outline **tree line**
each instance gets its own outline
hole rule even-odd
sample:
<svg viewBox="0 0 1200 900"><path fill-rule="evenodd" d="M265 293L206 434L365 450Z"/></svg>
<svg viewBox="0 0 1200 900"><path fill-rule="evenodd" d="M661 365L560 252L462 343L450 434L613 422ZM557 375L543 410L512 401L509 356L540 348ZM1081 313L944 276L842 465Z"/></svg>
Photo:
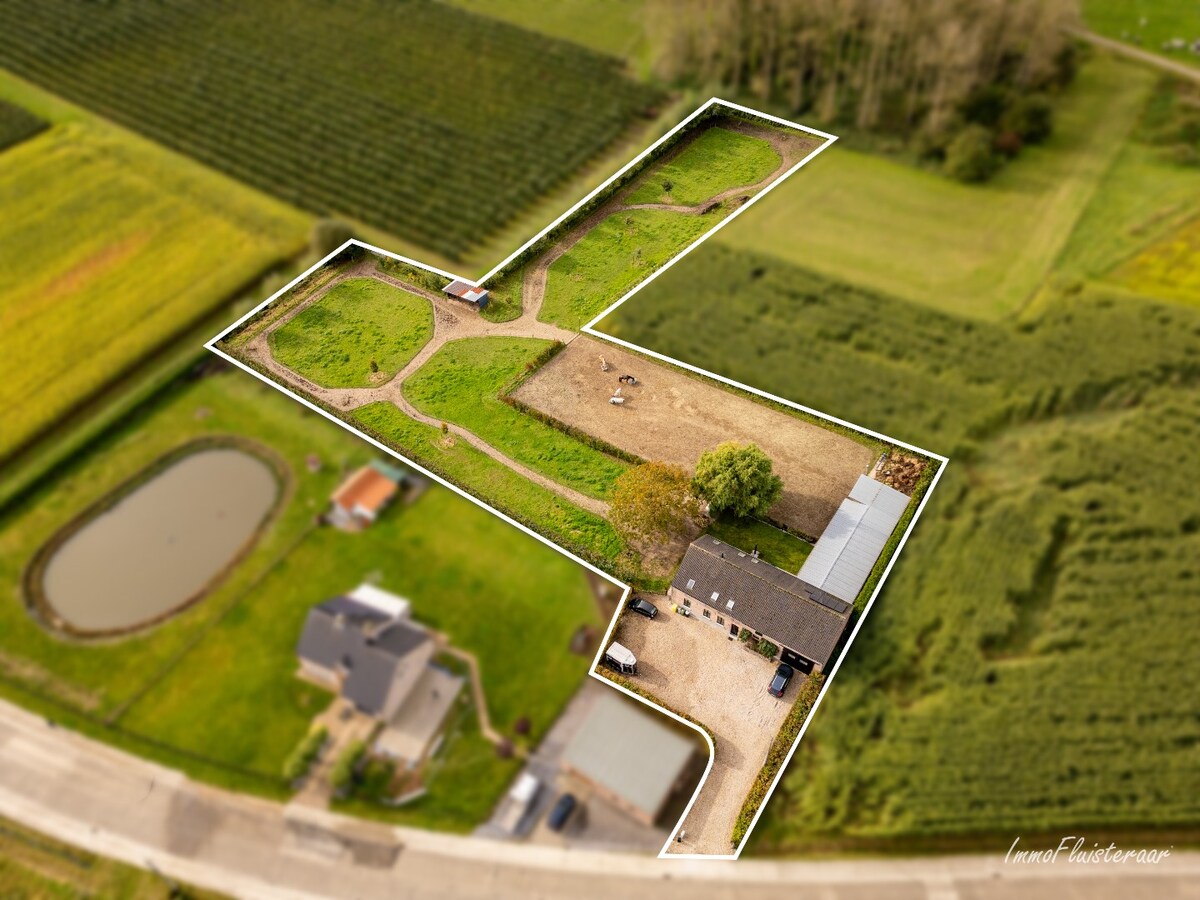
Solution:
<svg viewBox="0 0 1200 900"><path fill-rule="evenodd" d="M943 160L957 137L969 129L975 143L986 133L986 148L997 161L1049 133L1048 98L1073 77L1075 45L1065 29L1079 23L1078 0L652 0L647 11L647 28L656 51L657 75L675 83L713 84L820 121L905 137L925 156ZM950 172L967 180L988 176L985 170Z"/></svg>

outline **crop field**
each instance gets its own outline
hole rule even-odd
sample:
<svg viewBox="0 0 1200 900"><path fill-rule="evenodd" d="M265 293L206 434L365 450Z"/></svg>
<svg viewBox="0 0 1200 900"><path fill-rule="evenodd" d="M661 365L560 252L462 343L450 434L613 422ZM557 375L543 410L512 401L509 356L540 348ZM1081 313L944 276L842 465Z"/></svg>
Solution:
<svg viewBox="0 0 1200 900"><path fill-rule="evenodd" d="M1200 494L1190 461L1200 434L1200 397L1194 377L1200 354L1200 312L1187 306L1158 304L1088 285L1021 324L982 323L825 279L771 258L707 246L621 308L603 327L662 352L951 456L947 472L794 760L754 837L759 853L1023 829L1191 825L1200 819L1200 767L1184 749L1200 741L1200 726L1178 689L1200 678L1200 662L1190 637L1199 625L1192 586L1200 575Z"/></svg>
<svg viewBox="0 0 1200 900"><path fill-rule="evenodd" d="M753 185L763 180L783 163L779 155L764 139L714 126L702 132L673 157L652 169L646 176L642 185L625 198L626 203L663 203L697 205L727 188Z"/></svg>
<svg viewBox="0 0 1200 900"><path fill-rule="evenodd" d="M49 123L21 107L0 99L0 152L39 133L49 127Z"/></svg>
<svg viewBox="0 0 1200 900"><path fill-rule="evenodd" d="M324 295L270 334L269 342L272 354L283 364L320 385L331 387L366 387L388 381L416 355L433 334L433 307L427 299L375 279L351 278L336 284Z"/></svg>
<svg viewBox="0 0 1200 900"><path fill-rule="evenodd" d="M728 210L724 209L701 215L689 215L660 210L642 209L615 213L607 218L552 264L548 272L546 294L539 319L570 329L580 328L705 232L711 229Z"/></svg>
<svg viewBox="0 0 1200 900"><path fill-rule="evenodd" d="M949 312L997 320L1022 308L1052 268L1074 227L1135 124L1156 77L1145 69L1100 57L1083 67L1074 85L1057 106L1055 133L1045 145L1026 148L1021 157L985 186L963 185L936 173L836 145L805 168L803 177L792 177L715 239L729 247L769 253L827 276ZM797 211L802 211L805 228L796 234Z"/></svg>
<svg viewBox="0 0 1200 900"><path fill-rule="evenodd" d="M499 397L552 345L547 340L487 337L448 342L404 384L404 394L419 411L463 426L506 455L567 486L593 497L607 498L617 477L627 469L628 465L547 424L504 403Z"/></svg>
<svg viewBox="0 0 1200 900"><path fill-rule="evenodd" d="M372 0L334 5L298 0L267 6L226 3L215 9L200 0L163 4L146 0L122 0L96 9L66 0L18 0L0 9L0 65L176 150L311 212L347 216L454 258L458 257L599 152L659 96L656 91L622 76L618 60L430 0L398 5Z"/></svg>
<svg viewBox="0 0 1200 900"><path fill-rule="evenodd" d="M266 793L280 793L279 766L330 695L296 678L295 645L308 607L370 578L411 600L415 616L479 657L494 725L510 734L516 719L529 717L535 738L546 728L578 684L587 664L566 650L579 626L600 627L599 615L584 576L575 564L449 491L432 487L411 507L395 506L372 529L354 535L311 525L346 469L363 464L372 453L370 447L251 378L230 372L175 387L0 521L0 588L7 599L0 607L0 695L28 704L32 690L56 719L67 710L86 718L87 732L211 781ZM17 584L24 564L36 548L83 507L169 449L197 436L232 433L253 439L281 454L293 472L292 498L249 555L211 597L151 631L119 641L91 645L66 643L46 633L25 611ZM514 642L545 658L537 676L553 679L534 690L511 665ZM493 801L505 785L481 783L463 770L461 790L473 798L490 789ZM478 616L480 596L506 609L503 618ZM478 822L450 814L438 824L462 830ZM462 566L464 545L480 566ZM320 472L308 471L309 454L322 461Z"/></svg>
<svg viewBox="0 0 1200 900"><path fill-rule="evenodd" d="M0 404L5 410L6 426L0 436L0 459L9 454L149 352L234 295L268 268L293 256L305 245L305 217L194 165L99 124L77 121L59 125L5 151L0 169L0 244L6 248L0 263Z"/></svg>

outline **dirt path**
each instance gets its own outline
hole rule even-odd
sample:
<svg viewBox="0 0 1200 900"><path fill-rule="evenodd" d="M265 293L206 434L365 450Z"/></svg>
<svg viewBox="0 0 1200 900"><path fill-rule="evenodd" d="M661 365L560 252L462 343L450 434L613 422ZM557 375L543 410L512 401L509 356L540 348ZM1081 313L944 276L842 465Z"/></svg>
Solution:
<svg viewBox="0 0 1200 900"><path fill-rule="evenodd" d="M1157 53L1083 29L1067 29L1071 35L1130 59L1143 63L1180 78L1200 84L1200 68L1165 57Z"/></svg>

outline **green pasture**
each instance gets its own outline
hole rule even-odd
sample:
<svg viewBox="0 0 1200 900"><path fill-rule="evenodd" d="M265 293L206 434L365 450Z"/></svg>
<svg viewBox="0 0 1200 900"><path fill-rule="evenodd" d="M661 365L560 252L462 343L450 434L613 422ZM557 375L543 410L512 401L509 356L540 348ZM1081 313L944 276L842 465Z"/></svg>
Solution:
<svg viewBox="0 0 1200 900"><path fill-rule="evenodd" d="M453 4L478 14L499 19L529 30L572 42L599 52L634 60L642 57L646 50L643 33L644 0L558 0L550 5L538 0L450 0Z"/></svg>
<svg viewBox="0 0 1200 900"><path fill-rule="evenodd" d="M1175 61L1195 66L1200 64L1200 57L1190 51L1190 44L1200 37L1200 6L1190 0L1083 0L1082 7L1084 21L1089 28L1101 35L1125 42ZM1183 39L1189 47L1181 50L1165 50L1163 44L1176 39Z"/></svg>
<svg viewBox="0 0 1200 900"><path fill-rule="evenodd" d="M982 319L998 319L1022 308L1054 266L1074 228L1120 152L1154 84L1155 76L1142 68L1100 56L1083 66L1075 83L1057 105L1055 134L1043 145L1028 148L987 185L966 185L903 163L834 146L752 208L718 237L727 246L770 254L830 277L950 312Z"/></svg>
<svg viewBox="0 0 1200 900"><path fill-rule="evenodd" d="M273 357L294 371L325 387L365 387L387 382L414 357L433 335L433 304L427 299L376 279L364 277L347 279L335 285L319 299L271 333L269 341Z"/></svg>
<svg viewBox="0 0 1200 900"><path fill-rule="evenodd" d="M607 498L617 477L628 468L626 464L541 421L504 403L499 397L552 345L549 341L535 339L488 337L449 341L403 385L404 394L420 412L465 427L505 455L544 474L551 479L593 497Z"/></svg>
<svg viewBox="0 0 1200 900"><path fill-rule="evenodd" d="M605 219L551 265L548 273L545 296L539 319L571 329L580 328L715 225L726 214L724 209L701 215L642 209L616 213Z"/></svg>
<svg viewBox="0 0 1200 900"><path fill-rule="evenodd" d="M668 160L652 168L624 201L629 204L658 203L698 205L724 190L759 183L781 165L782 159L766 140L721 127L711 127L702 132Z"/></svg>

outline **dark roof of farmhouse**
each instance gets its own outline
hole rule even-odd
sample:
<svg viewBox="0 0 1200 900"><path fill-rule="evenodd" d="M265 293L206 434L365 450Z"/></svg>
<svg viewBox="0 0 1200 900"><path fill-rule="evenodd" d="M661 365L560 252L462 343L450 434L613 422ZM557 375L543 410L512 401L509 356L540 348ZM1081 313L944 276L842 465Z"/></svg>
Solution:
<svg viewBox="0 0 1200 900"><path fill-rule="evenodd" d="M706 534L691 544L672 583L673 587L793 650L823 666L827 664L849 620L853 605L837 598L787 572Z"/></svg>

